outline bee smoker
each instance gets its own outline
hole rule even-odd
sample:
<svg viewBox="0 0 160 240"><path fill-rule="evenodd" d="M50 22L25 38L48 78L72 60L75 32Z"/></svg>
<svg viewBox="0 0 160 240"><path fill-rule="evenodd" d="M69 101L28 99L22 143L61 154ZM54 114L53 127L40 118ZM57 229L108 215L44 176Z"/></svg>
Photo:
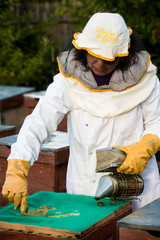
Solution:
<svg viewBox="0 0 160 240"><path fill-rule="evenodd" d="M96 172L106 172L106 175L105 175L100 178L98 187L95 196L95 200L99 200L103 198L108 197L112 199L124 200L128 200L135 199L143 192L144 187L144 183L143 178L139 175L134 175L118 173L116 170L117 166L118 167L122 164L126 157L125 153L117 149L113 148L107 148L105 149L97 150L96 154L97 156L97 165Z"/></svg>

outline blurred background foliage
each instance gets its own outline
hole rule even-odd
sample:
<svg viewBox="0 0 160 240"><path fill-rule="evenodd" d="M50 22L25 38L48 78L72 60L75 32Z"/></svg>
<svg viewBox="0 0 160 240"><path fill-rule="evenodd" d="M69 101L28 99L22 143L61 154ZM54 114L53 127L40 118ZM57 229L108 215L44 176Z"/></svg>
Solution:
<svg viewBox="0 0 160 240"><path fill-rule="evenodd" d="M29 86L33 86L38 90L45 89L52 80L52 75L58 71L57 66L55 55L55 46L58 45L55 41L52 31L52 27L57 23L53 20L52 16L42 21L35 19L35 15L30 13L29 9L34 2L35 1L12 1L6 0L0 2L0 71L0 83L4 85Z"/></svg>
<svg viewBox="0 0 160 240"><path fill-rule="evenodd" d="M1 0L0 5L0 60L0 84L6 85L29 86L34 86L38 90L45 89L52 80L53 75L58 72L56 57L60 50L69 37L62 33L59 36L55 35L55 28L52 26L57 26L59 23L59 19L65 21L65 17L67 16L73 24L68 26L67 32L71 38L72 34L77 31L81 31L88 20L94 13L99 11L104 12L118 12L123 16L128 26L132 28L140 37L146 49L151 55L152 62L158 67L158 77L160 70L160 58L159 54L160 50L160 2L157 0L111 0L77 0L41 1L32 0L28 1L12 0ZM47 18L36 21L34 13L30 14L29 8L39 4L43 7L45 3L50 4L57 4L52 13L47 16Z"/></svg>

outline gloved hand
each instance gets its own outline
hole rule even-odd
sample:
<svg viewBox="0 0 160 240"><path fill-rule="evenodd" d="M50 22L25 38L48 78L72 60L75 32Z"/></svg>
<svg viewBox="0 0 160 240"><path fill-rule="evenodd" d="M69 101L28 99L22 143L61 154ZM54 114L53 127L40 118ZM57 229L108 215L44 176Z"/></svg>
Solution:
<svg viewBox="0 0 160 240"><path fill-rule="evenodd" d="M29 161L27 161L16 159L9 159L8 161L8 165L7 169L5 182L2 189L2 194L6 199L7 197L9 201L14 203L14 208L16 211L19 207L20 205L21 209L21 212L24 213L27 211L27 190L28 186L27 181L27 177L29 169L29 165L30 165Z"/></svg>
<svg viewBox="0 0 160 240"><path fill-rule="evenodd" d="M133 145L122 147L114 147L120 150L125 152L127 156L125 160L122 165L118 168L117 167L117 172L123 173L126 174L139 174L143 172L147 163L154 154L156 154L160 147L160 140L156 135L150 134L145 134L142 139L138 142Z"/></svg>

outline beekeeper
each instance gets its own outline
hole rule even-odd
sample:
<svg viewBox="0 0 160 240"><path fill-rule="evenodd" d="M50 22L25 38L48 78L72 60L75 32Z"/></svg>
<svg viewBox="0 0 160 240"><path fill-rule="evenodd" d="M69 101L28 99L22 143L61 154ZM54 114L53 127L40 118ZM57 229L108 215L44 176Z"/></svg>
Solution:
<svg viewBox="0 0 160 240"><path fill-rule="evenodd" d="M8 165L5 182L2 191L4 197L8 198L10 202L14 202L15 210L20 206L23 213L27 211L27 176L29 169L37 159L39 154L41 143L53 133L63 118L67 113L68 129L70 144L70 153L67 174L67 192L73 194L95 195L99 180L103 173L96 173L96 150L108 147L116 146L127 153L127 157L123 164L118 168L119 172L130 174L141 174L144 180L144 191L139 197L141 201L135 200L131 203L134 210L139 208L159 197L160 197L160 179L155 154L160 149L160 86L159 81L156 75L157 70L150 60L150 56L147 51L141 50L134 33L126 24L124 20L119 14L107 13L96 13L90 19L81 33L74 34L73 48L61 53L58 58L58 62L60 73L55 76L53 82L49 86L44 97L42 97L31 115L27 116L21 129L18 136L17 142L12 145L10 154L8 158Z"/></svg>

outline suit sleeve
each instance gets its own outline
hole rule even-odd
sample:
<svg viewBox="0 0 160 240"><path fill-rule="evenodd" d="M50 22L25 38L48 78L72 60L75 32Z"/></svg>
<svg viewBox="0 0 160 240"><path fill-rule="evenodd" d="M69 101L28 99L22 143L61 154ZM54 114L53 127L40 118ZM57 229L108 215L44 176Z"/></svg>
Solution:
<svg viewBox="0 0 160 240"><path fill-rule="evenodd" d="M31 115L27 116L22 126L18 135L17 142L11 145L11 152L8 159L19 159L29 161L31 166L38 158L39 153L42 142L46 139L49 138L52 133L56 130L58 125L62 120L65 114L69 112L71 108L70 100L67 87L61 74L56 75L53 83L47 88L45 96L40 99L37 105Z"/></svg>

